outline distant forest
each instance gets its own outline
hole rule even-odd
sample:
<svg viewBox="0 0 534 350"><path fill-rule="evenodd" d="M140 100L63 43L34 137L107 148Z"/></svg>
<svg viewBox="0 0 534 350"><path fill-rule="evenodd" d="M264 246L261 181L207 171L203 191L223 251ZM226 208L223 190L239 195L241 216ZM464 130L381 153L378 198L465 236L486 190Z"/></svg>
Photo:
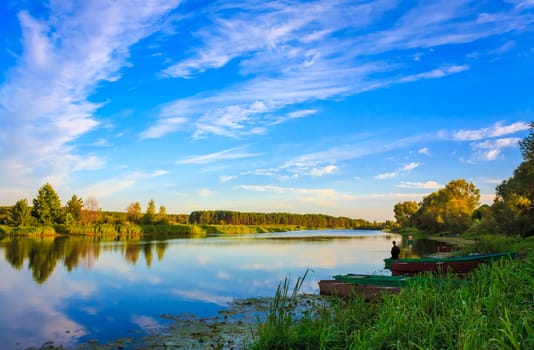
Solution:
<svg viewBox="0 0 534 350"><path fill-rule="evenodd" d="M336 217L320 214L303 214L281 213L264 213L244 212L217 210L211 210L209 211L194 211L189 215L188 222L191 224L199 224L216 225L220 224L227 225L294 225L307 227L328 228L343 228L350 229L357 228L362 229L384 227L384 223L371 222L361 219L353 219L345 217Z"/></svg>

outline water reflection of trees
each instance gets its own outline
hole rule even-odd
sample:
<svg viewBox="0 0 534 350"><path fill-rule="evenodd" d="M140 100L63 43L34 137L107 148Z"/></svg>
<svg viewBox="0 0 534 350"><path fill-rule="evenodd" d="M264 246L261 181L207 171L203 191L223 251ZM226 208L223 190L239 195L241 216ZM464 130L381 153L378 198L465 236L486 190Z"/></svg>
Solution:
<svg viewBox="0 0 534 350"><path fill-rule="evenodd" d="M8 238L0 243L0 247L4 247L5 259L15 269L22 270L26 262L29 270L31 270L34 281L40 284L44 283L51 275L59 262L62 262L68 272L80 267L90 271L103 251L119 252L127 262L136 265L142 252L146 265L151 266L155 254L158 260L162 260L168 243L164 241L131 241L121 242L105 241L91 237L55 237L53 238Z"/></svg>

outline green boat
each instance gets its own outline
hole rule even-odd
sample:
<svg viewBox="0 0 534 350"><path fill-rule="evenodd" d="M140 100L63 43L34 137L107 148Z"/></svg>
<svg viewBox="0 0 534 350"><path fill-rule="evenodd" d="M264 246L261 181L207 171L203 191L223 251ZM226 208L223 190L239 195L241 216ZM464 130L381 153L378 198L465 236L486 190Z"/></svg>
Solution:
<svg viewBox="0 0 534 350"><path fill-rule="evenodd" d="M517 254L513 252L501 252L503 253L483 254L473 254L464 256L442 257L407 258L395 259L388 258L384 260L386 269L390 269L394 275L399 274L413 274L426 271L435 272L444 272L448 271L457 272L470 272L480 264L483 263L489 263L502 258L516 258Z"/></svg>
<svg viewBox="0 0 534 350"><path fill-rule="evenodd" d="M344 275L336 275L332 277L336 280L342 282L364 285L385 286L389 286L398 287L406 285L409 277L403 276L374 275L361 274L348 274Z"/></svg>

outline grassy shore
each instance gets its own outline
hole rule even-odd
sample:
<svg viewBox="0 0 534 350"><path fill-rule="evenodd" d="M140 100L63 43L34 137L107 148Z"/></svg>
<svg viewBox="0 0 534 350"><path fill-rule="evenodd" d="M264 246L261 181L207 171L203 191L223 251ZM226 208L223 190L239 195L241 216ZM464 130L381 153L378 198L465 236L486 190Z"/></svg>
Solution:
<svg viewBox="0 0 534 350"><path fill-rule="evenodd" d="M530 252L524 260L503 260L491 265L484 265L474 272L471 280L462 280L451 274L442 278L426 275L413 281L398 294L386 294L380 299L368 304L358 297L341 300L326 298L321 302L311 304L307 310L295 312L291 308L298 293L288 291L287 282L279 288L264 322L259 325L257 336L250 349L534 349L534 254Z"/></svg>
<svg viewBox="0 0 534 350"><path fill-rule="evenodd" d="M283 232L308 229L319 229L297 225L209 225L187 224L96 224L94 225L65 225L43 226L18 227L0 226L0 235L11 236L60 236L58 235L113 237L128 239L133 238L155 238L155 239L185 236L192 237L201 237L218 234L243 234L277 232Z"/></svg>

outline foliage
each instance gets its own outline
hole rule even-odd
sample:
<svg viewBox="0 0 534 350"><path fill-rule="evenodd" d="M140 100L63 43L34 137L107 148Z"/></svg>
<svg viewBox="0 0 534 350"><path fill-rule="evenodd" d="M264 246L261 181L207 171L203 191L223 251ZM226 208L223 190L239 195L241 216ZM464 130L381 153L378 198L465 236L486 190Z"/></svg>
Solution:
<svg viewBox="0 0 534 350"><path fill-rule="evenodd" d="M139 221L142 215L141 210L141 206L139 202L138 201L133 203L132 203L128 206L127 211L127 217L128 221L134 223Z"/></svg>
<svg viewBox="0 0 534 350"><path fill-rule="evenodd" d="M37 222L43 225L51 225L61 223L63 219L63 212L60 199L58 195L50 184L48 182L39 189L37 197L33 199L33 207L31 212L33 217L37 220Z"/></svg>
<svg viewBox="0 0 534 350"><path fill-rule="evenodd" d="M342 228L351 229L355 228L366 229L382 229L384 224L371 223L360 219L352 219L344 217L336 217L320 214L302 214L280 213L260 213L214 210L212 211L193 211L189 216L189 223L194 224L224 225L296 225L311 228Z"/></svg>
<svg viewBox="0 0 534 350"><path fill-rule="evenodd" d="M476 188L474 184L463 179L451 180L445 187L423 198L417 211L413 212L413 205L409 206L410 210L408 211L404 208L407 204L399 203L395 206L396 212L398 211L404 224L410 223L419 229L431 233L445 232L458 233L464 232L472 223L472 215L480 200L480 191ZM406 212L412 212L409 217Z"/></svg>
<svg viewBox="0 0 534 350"><path fill-rule="evenodd" d="M161 205L157 216L157 222L161 224L167 224L169 223L169 219L167 215L166 208L165 206Z"/></svg>
<svg viewBox="0 0 534 350"><path fill-rule="evenodd" d="M11 225L16 227L29 225L32 221L31 208L28 204L27 199L18 200L9 213L9 222Z"/></svg>
<svg viewBox="0 0 534 350"><path fill-rule="evenodd" d="M418 203L414 201L407 201L395 204L394 209L395 218L401 227L408 227L412 226L412 216L416 213L419 208Z"/></svg>
<svg viewBox="0 0 534 350"><path fill-rule="evenodd" d="M487 232L514 235L518 234L524 237L534 235L534 122L530 124L530 133L526 138L519 142L523 159L522 163L515 169L512 176L496 187L496 198L491 208L491 212L481 219L481 225Z"/></svg>
<svg viewBox="0 0 534 350"><path fill-rule="evenodd" d="M264 322L259 325L259 334L252 349L447 349L534 349L534 304L531 299L534 292L534 252L522 260L503 259L490 265L483 265L474 272L470 280L459 279L453 274L440 277L425 275L415 278L398 294L385 294L374 302L366 303L357 296L345 300L324 299L324 303L311 303L308 309L300 312L300 318L287 312L288 303L276 295Z"/></svg>
<svg viewBox="0 0 534 350"><path fill-rule="evenodd" d="M82 213L82 209L84 208L84 203L82 199L77 197L75 193L67 203L66 205L66 209L67 213L71 216L73 221L76 223L80 222Z"/></svg>
<svg viewBox="0 0 534 350"><path fill-rule="evenodd" d="M143 219L144 223L149 224L151 224L155 222L156 220L156 210L155 203L153 199L151 199L148 204L146 212Z"/></svg>

